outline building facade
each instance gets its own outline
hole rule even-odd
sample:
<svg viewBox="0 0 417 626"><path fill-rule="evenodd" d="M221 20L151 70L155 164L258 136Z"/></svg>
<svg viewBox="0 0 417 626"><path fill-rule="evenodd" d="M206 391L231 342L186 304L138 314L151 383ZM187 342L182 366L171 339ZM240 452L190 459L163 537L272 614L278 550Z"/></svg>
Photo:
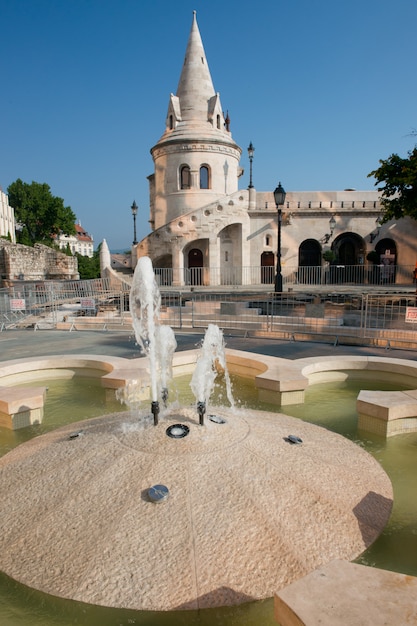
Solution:
<svg viewBox="0 0 417 626"><path fill-rule="evenodd" d="M175 286L188 285L253 285L273 283L280 239L281 265L284 278L298 282L323 282L323 271L329 272L329 264L322 258L326 250L334 268L339 268L338 282L348 281L361 282L374 266L400 266L414 268L417 258L414 242L417 235L416 222L408 218L381 225L382 210L377 192L352 190L299 192L289 191L281 208L281 225L278 229L278 214L272 191L258 192L251 183L247 189L239 189L239 180L243 172L239 163L242 150L232 138L229 116L223 113L219 93L215 92L196 17L195 11L176 95L170 95L164 133L151 150L155 171L149 176L151 233L132 249L132 266L140 256L149 255L163 284ZM403 272L385 271L391 282L410 282L407 268Z"/></svg>
<svg viewBox="0 0 417 626"><path fill-rule="evenodd" d="M12 207L10 207L9 202L8 195L0 189L0 237L10 237L10 241L14 243L16 242L15 229L15 222L14 211Z"/></svg>
<svg viewBox="0 0 417 626"><path fill-rule="evenodd" d="M78 253L83 256L86 256L92 258L94 250L94 241L91 235L82 227L80 222L75 224L76 234L74 235L67 235L62 233L56 237L56 242L61 250L66 250L68 245L73 254Z"/></svg>

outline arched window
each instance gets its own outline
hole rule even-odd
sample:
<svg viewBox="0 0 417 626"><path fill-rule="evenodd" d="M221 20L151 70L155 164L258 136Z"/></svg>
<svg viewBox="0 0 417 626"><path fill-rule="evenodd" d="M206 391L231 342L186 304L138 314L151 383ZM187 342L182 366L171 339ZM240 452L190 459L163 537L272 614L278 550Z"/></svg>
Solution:
<svg viewBox="0 0 417 626"><path fill-rule="evenodd" d="M171 131L174 127L173 116L172 113L169 117L169 127Z"/></svg>
<svg viewBox="0 0 417 626"><path fill-rule="evenodd" d="M190 189L191 183L191 178L190 167L187 165L185 165L181 167L180 174L180 181L181 189Z"/></svg>
<svg viewBox="0 0 417 626"><path fill-rule="evenodd" d="M217 129L220 129L221 127L221 119L219 113L217 116Z"/></svg>
<svg viewBox="0 0 417 626"><path fill-rule="evenodd" d="M270 246L271 244L271 237L270 235L266 235L265 240L265 244L266 246Z"/></svg>
<svg viewBox="0 0 417 626"><path fill-rule="evenodd" d="M209 176L209 169L207 165L204 165L200 167L200 189L209 189L210 185L208 184L210 183Z"/></svg>

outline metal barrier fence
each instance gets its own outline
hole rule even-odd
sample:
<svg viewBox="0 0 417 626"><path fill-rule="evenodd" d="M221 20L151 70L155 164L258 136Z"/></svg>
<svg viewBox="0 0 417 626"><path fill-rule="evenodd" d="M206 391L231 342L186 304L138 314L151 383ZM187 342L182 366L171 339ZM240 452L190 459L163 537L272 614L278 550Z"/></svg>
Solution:
<svg viewBox="0 0 417 626"><path fill-rule="evenodd" d="M356 293L319 293L295 292L280 294L209 294L195 293L183 294L179 293L162 293L161 321L179 329L205 329L210 323L219 325L223 330L242 331L246 334L278 335L293 339L326 337L335 342L350 338L359 343L374 343L377 339L388 344L395 341L417 345L417 298L415 292L405 293L366 294Z"/></svg>
<svg viewBox="0 0 417 626"><path fill-rule="evenodd" d="M299 288L282 293L238 291L210 293L187 290L179 291L161 290L160 321L182 331L203 330L210 324L216 324L225 331L238 332L247 335L276 336L291 339L319 339L336 342L395 345L417 347L417 296L414 288L401 293L394 291L364 293L359 289L355 292L312 290ZM0 330L19 327L48 328L65 328L69 330L98 329L133 330L129 308L129 287L114 288L106 278L91 281L49 281L34 283L23 283L0 290Z"/></svg>
<svg viewBox="0 0 417 626"><path fill-rule="evenodd" d="M113 287L108 279L96 279L76 281L55 281L17 282L12 286L0 289L0 329L22 326L32 326L56 327L57 323L67 318L86 317L95 317L104 311L112 311L120 321L129 309L128 299L129 295L128 288L122 285L117 289Z"/></svg>

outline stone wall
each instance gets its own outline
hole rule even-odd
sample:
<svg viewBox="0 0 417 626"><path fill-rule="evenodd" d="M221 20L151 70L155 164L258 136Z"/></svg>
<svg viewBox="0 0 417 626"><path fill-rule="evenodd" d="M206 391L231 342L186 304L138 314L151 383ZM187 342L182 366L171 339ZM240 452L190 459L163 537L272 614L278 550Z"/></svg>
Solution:
<svg viewBox="0 0 417 626"><path fill-rule="evenodd" d="M19 244L14 244L4 239L0 239L0 269L1 285L4 286L4 281L15 280L78 280L79 278L77 257L68 256L56 250L40 244L35 244L34 248Z"/></svg>

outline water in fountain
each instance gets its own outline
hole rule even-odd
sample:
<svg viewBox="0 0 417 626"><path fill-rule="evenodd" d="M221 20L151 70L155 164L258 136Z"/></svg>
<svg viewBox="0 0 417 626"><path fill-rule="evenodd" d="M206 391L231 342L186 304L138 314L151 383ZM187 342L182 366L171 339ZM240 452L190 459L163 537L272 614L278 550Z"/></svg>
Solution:
<svg viewBox="0 0 417 626"><path fill-rule="evenodd" d="M191 388L196 399L197 405L200 415L200 424L204 414L214 387L215 381L219 371L224 372L226 387L226 394L231 407L234 407L234 401L231 389L231 385L226 363L225 352L225 346L223 333L217 325L209 324L206 330L200 353L190 384Z"/></svg>
<svg viewBox="0 0 417 626"><path fill-rule="evenodd" d="M173 330L168 326L160 324L159 318L160 314L161 298L160 292L156 282L150 257L141 257L138 261L134 273L132 287L130 293L130 309L136 340L144 352L149 356L151 397L152 403L158 403L161 398L166 405L168 391L168 386L172 376L172 358L177 346Z"/></svg>

